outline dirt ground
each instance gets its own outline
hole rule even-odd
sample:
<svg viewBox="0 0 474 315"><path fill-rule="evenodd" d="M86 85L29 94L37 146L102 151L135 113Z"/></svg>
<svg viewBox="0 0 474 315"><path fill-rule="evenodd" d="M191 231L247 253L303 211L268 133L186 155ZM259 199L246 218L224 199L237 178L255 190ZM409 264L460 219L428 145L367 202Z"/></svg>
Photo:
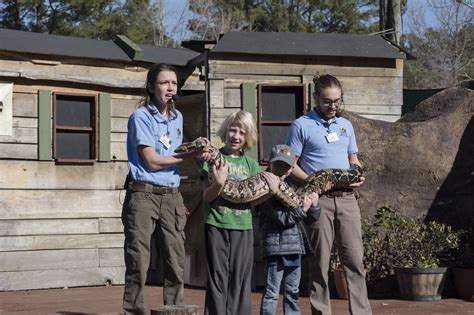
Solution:
<svg viewBox="0 0 474 315"><path fill-rule="evenodd" d="M91 287L7 292L0 292L0 314L69 314L117 314L121 312L121 300L123 292L123 286L110 286L108 287ZM392 314L415 315L427 314L432 315L450 314L455 315L474 315L474 302L456 299L444 299L439 302L416 302L397 300L370 300L374 314ZM202 314L205 293L203 289L187 287L185 291L186 303L200 305L200 314ZM162 286L146 286L146 300L149 308L159 306L162 300ZM333 315L348 314L346 300L332 299ZM252 295L253 303L253 314L259 314L261 293L255 291ZM302 314L310 314L309 298L303 297L300 302ZM281 306L281 297L278 314L283 314Z"/></svg>

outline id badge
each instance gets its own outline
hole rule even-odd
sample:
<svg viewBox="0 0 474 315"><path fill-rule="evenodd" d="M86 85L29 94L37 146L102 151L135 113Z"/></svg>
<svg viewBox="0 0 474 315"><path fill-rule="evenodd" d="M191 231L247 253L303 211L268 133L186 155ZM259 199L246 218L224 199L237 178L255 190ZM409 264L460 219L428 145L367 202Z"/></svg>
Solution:
<svg viewBox="0 0 474 315"><path fill-rule="evenodd" d="M330 132L332 133L327 134L325 137L328 143L335 142L339 140L338 135L334 132Z"/></svg>
<svg viewBox="0 0 474 315"><path fill-rule="evenodd" d="M165 148L166 149L168 150L169 149L171 145L171 141L168 134L162 134L160 138L160 141Z"/></svg>

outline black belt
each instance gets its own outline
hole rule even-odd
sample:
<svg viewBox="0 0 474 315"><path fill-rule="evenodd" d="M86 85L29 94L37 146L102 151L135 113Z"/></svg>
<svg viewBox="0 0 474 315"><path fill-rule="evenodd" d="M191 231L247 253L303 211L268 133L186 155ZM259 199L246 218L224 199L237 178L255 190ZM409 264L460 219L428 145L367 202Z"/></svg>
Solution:
<svg viewBox="0 0 474 315"><path fill-rule="evenodd" d="M179 192L178 188L176 187L162 187L140 182L139 182L134 181L129 184L129 188L131 191L138 192L145 192L157 194L174 194Z"/></svg>
<svg viewBox="0 0 474 315"><path fill-rule="evenodd" d="M336 190L330 190L324 193L325 196L332 198L337 197L341 197L354 194L354 190L352 189L340 189Z"/></svg>

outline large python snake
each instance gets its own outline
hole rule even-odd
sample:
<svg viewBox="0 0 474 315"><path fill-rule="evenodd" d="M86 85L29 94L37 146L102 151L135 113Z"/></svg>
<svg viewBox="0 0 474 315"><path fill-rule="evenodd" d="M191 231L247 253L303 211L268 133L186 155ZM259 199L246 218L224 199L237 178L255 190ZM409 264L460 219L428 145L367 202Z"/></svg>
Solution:
<svg viewBox="0 0 474 315"><path fill-rule="evenodd" d="M359 182L363 170L357 165L351 165L351 169L322 169L308 176L302 185L296 190L284 181L280 181L279 190L274 196L288 208L302 207L303 195L313 192L321 193L328 182L332 183L332 189L348 188L351 183ZM247 203L256 200L270 192L269 185L261 173L254 176L243 180L235 180L227 179L220 194L223 199L235 203ZM211 166L220 164L221 158L221 154L219 150L212 145L208 139L200 137L193 141L181 144L175 151L177 153L183 153L192 151L199 148L203 149L210 154L211 158L208 163Z"/></svg>

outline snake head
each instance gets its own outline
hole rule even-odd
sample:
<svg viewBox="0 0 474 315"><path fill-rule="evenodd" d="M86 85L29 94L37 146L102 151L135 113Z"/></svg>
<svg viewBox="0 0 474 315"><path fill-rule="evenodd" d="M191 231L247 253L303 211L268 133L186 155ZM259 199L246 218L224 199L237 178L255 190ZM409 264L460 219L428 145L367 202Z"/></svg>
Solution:
<svg viewBox="0 0 474 315"><path fill-rule="evenodd" d="M193 142L195 146L195 148L205 148L209 146L210 145L210 141L206 138L204 137L200 137L196 139Z"/></svg>
<svg viewBox="0 0 474 315"><path fill-rule="evenodd" d="M190 142L183 143L175 149L176 154L177 153L183 153L192 151L198 149L203 149L203 151L207 151L207 149L210 145L210 141L206 138L204 137L200 137Z"/></svg>

